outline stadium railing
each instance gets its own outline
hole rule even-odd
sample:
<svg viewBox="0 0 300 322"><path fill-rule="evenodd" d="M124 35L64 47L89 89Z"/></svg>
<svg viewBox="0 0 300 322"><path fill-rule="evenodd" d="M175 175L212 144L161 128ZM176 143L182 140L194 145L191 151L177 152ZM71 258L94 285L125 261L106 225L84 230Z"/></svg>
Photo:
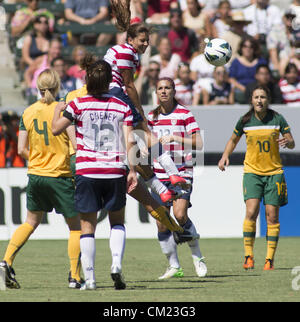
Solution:
<svg viewBox="0 0 300 322"><path fill-rule="evenodd" d="M63 24L56 24L55 27L56 32L63 34L71 31L74 34L95 33L104 33L115 34L117 31L116 27L113 24L109 23L98 23L91 25L81 25L77 23L73 22L66 22Z"/></svg>

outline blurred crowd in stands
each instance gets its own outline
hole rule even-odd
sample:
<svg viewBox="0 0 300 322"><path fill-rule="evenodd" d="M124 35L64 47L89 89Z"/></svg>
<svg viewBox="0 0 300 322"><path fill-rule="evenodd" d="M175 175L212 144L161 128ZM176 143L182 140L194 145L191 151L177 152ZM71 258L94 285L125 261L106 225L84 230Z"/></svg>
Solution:
<svg viewBox="0 0 300 322"><path fill-rule="evenodd" d="M131 0L131 23L144 22L153 27L149 47L141 59L142 63L136 75L136 86L143 105L156 106L155 83L159 77L170 77L175 80L177 100L186 106L197 105L206 105L248 104L250 90L257 84L267 85L270 89L273 104L300 105L300 0L285 0L285 8L281 9L267 0ZM103 56L108 48L116 43L121 44L126 41L126 34L107 30L108 25L114 28L114 18L110 9L109 0L68 0L62 1L52 0L53 4L60 7L52 12L43 0L3 0L7 4L25 4L15 12L7 14L7 27L10 37L10 47L16 58L16 64L28 103L33 103L39 96L35 84L38 74L43 70L50 67L55 69L61 76L62 86L58 99L65 96L67 92L82 86L85 81L85 75L78 64L87 51L93 51L99 56ZM232 58L225 66L215 67L206 61L203 54L205 44L204 38L223 38L231 44L233 53ZM1 137L9 137L14 140L10 133L11 128L4 121L2 116ZM13 160L9 154L5 164L13 164ZM61 26L67 26L66 32L59 32ZM86 31L97 23L98 28Z"/></svg>

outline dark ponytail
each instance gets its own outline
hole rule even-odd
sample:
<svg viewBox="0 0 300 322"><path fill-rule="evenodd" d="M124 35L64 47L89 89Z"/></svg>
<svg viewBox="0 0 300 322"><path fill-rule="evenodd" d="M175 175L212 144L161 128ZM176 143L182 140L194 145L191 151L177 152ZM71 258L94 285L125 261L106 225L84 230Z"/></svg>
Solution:
<svg viewBox="0 0 300 322"><path fill-rule="evenodd" d="M110 64L103 60L97 60L96 56L89 53L80 61L80 67L86 71L86 79L87 93L95 97L101 97L101 95L108 92L109 86L112 80L112 72Z"/></svg>
<svg viewBox="0 0 300 322"><path fill-rule="evenodd" d="M116 25L117 29L121 32L126 32L128 29L130 25L131 16L130 5L130 0L110 0L112 12L116 19Z"/></svg>

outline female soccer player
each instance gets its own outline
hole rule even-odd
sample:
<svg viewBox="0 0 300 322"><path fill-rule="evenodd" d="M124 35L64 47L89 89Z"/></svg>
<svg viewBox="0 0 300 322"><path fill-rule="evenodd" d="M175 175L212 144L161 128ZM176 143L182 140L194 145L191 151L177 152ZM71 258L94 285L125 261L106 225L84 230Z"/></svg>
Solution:
<svg viewBox="0 0 300 322"><path fill-rule="evenodd" d="M103 59L108 62L112 68L112 73L113 77L110 86L110 93L126 102L132 110L133 116L133 125L135 129L141 131L135 131L139 136L146 139L146 145L153 157L155 157L167 173L173 185L178 185L184 188L189 186L185 179L180 176L177 168L167 152L163 151L161 144L153 134L152 136L147 123L134 82L134 75L136 70L139 66L139 55L144 53L149 44L149 39L150 29L142 23L130 24L130 16L129 5L130 1L126 0L121 1L112 0L111 3L113 12L117 20L117 26L122 32L127 31L127 39L125 45L116 45L109 49ZM150 165L143 167L140 172L146 181L147 185L156 191L164 198L163 193L164 187L152 173ZM124 93L123 88L124 87L127 94ZM168 196L165 200L170 199Z"/></svg>
<svg viewBox="0 0 300 322"><path fill-rule="evenodd" d="M186 155L191 155L191 150L201 150L203 145L199 127L192 113L185 107L179 104L175 98L176 91L174 81L169 78L162 78L157 81L156 90L159 104L157 108L150 112L148 118L148 124L150 128L157 136L162 144L172 153L174 158L181 162L175 162L181 175L192 182L193 178L193 166L186 161ZM179 223L185 230L190 232L194 236L198 236L188 243L191 251L196 272L199 277L205 277L207 270L199 245L199 236L194 225L188 215L188 209L190 206L191 187L188 191L175 201L173 201L173 213ZM183 276L183 272L177 254L177 247L172 234L165 226L157 221L158 231L158 238L162 251L166 256L169 262L169 266L166 273L158 279L166 279L175 276ZM154 162L154 172L165 185L169 186L172 184L169 179L167 174L158 162Z"/></svg>
<svg viewBox="0 0 300 322"><path fill-rule="evenodd" d="M68 253L70 260L71 270L69 287L76 287L80 279L80 273L78 270L78 266L80 255L80 223L78 214L75 210L74 203L74 192L75 190L70 169L69 150L69 136L64 132L57 136L53 136L51 132L51 123L55 108L57 104L55 98L60 88L60 79L57 72L47 69L38 76L37 85L42 97L41 99L26 109L23 114L20 123L20 128L18 142L18 153L24 158L28 160L28 174L29 180L26 191L27 205L27 215L26 222L16 229L12 237L7 248L4 258L0 265L5 270L6 278L6 286L10 288L20 288L20 284L16 281L14 271L12 267L13 262L18 252L39 225L45 212L51 212L54 208L56 212L63 214L70 230L70 234L68 244Z"/></svg>
<svg viewBox="0 0 300 322"><path fill-rule="evenodd" d="M152 217L161 222L171 231L175 234L175 238L176 242L180 243L193 239L189 232L183 230L175 221L170 215L167 209L159 203L154 199L146 188L142 184L138 182L136 188L130 192L130 196L134 198L139 202L142 203L146 210L150 213ZM85 84L83 87L77 90L71 92L66 95L65 99L66 103L68 103L77 97L82 97L87 95L87 88ZM95 56L89 53L87 53L83 62L80 67L84 70L87 70L91 66L97 62L97 60ZM164 192L161 198L166 201L166 195ZM141 167L137 166L137 171L139 171ZM74 155L72 155L71 158L73 160ZM74 130L74 137L75 135L75 128ZM166 188L167 190L166 186L162 185Z"/></svg>
<svg viewBox="0 0 300 322"><path fill-rule="evenodd" d="M226 146L223 154L218 164L219 170L224 171L225 167L229 165L229 157L233 152L241 137L245 132L247 147L244 163L243 190L244 198L246 205L246 214L243 226L244 245L245 257L243 267L246 269L254 269L254 257L253 252L256 230L256 222L260 207L260 202L263 197L264 200L267 224L267 252L265 261L264 270L274 270L274 257L279 237L280 230L279 215L279 208L287 203L287 189L283 170L279 152L279 147L292 149L296 146L289 127L283 116L269 108L270 98L269 89L263 86L256 86L252 92L251 99L251 108L245 115L241 117L237 123L233 133Z"/></svg>
<svg viewBox="0 0 300 322"><path fill-rule="evenodd" d="M57 105L52 124L52 132L57 136L75 120L77 145L76 158L76 175L75 206L81 217L81 234L80 241L82 269L84 273L85 281L81 289L96 289L95 271L94 267L95 259L95 239L94 235L97 223L97 212L103 208L108 209L111 228L110 245L112 257L111 275L116 289L122 289L126 287L122 274L122 262L125 246L125 230L124 221L126 198L126 190L130 191L134 189L137 183L137 178L135 170L131 163L131 146L129 139L132 129L132 112L126 103L108 93L109 87L112 77L110 65L102 59L91 65L87 60L86 77L86 86L88 95L76 98L67 105L66 110L64 104ZM130 170L126 178L126 154L128 158ZM62 118L59 114L65 109ZM124 141L127 147L125 152Z"/></svg>

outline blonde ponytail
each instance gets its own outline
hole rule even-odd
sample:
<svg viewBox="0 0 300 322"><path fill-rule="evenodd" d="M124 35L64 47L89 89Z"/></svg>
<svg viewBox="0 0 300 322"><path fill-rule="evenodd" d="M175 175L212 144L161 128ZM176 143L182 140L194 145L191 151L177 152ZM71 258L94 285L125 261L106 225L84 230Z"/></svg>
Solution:
<svg viewBox="0 0 300 322"><path fill-rule="evenodd" d="M60 87L60 78L56 71L50 69L46 69L38 76L37 81L37 87L42 95L41 102L49 105L50 104L55 101L55 99L59 91Z"/></svg>

